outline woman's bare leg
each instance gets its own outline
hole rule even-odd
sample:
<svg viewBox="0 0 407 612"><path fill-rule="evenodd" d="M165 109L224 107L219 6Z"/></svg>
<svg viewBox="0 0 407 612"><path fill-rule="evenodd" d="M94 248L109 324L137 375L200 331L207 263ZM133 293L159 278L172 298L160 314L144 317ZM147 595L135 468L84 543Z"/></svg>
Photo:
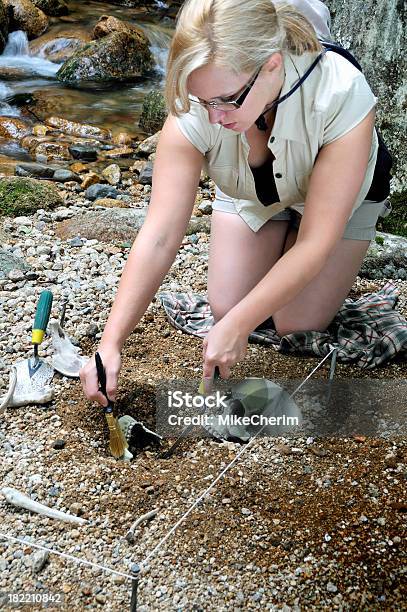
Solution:
<svg viewBox="0 0 407 612"><path fill-rule="evenodd" d="M263 278L276 262L296 241L297 231L291 228L288 232L288 221L269 221L255 234L238 215L217 211L213 211L208 278L208 296L215 321L219 320L245 296ZM345 300L355 280L369 245L369 241L363 241L342 239L337 245L322 270L297 297L273 315L275 326L280 336L297 331L317 330L324 331L333 319Z"/></svg>
<svg viewBox="0 0 407 612"><path fill-rule="evenodd" d="M311 330L324 331L331 322L346 299L358 273L369 245L369 241L365 241L342 239L337 245L322 270L300 293L297 297L273 315L274 324L280 336L297 331L304 331ZM284 253L295 243L297 233L296 230L291 229L288 233Z"/></svg>
<svg viewBox="0 0 407 612"><path fill-rule="evenodd" d="M257 232L252 231L239 215L215 210L212 214L210 251L208 277L208 297L215 320L219 320L245 296L266 274L281 256L284 247L289 221L269 221Z"/></svg>

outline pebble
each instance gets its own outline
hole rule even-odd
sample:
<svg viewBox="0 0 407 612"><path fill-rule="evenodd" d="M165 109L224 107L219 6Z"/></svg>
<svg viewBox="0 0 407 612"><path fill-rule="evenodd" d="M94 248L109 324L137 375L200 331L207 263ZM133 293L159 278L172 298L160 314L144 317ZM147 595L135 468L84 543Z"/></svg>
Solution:
<svg viewBox="0 0 407 612"><path fill-rule="evenodd" d="M52 447L57 450L60 450L64 448L66 444L65 440L61 439L57 439L52 443Z"/></svg>
<svg viewBox="0 0 407 612"><path fill-rule="evenodd" d="M331 593L336 593L338 589L336 585L331 582L328 582L326 586L326 590Z"/></svg>
<svg viewBox="0 0 407 612"><path fill-rule="evenodd" d="M32 554L32 564L33 572L35 573L39 573L45 566L49 558L49 552L47 551L38 551Z"/></svg>

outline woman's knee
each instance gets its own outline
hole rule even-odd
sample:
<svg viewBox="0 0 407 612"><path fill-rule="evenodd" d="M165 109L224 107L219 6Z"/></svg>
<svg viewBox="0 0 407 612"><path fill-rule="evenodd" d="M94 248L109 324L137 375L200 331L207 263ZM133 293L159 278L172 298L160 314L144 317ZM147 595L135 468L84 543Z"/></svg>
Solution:
<svg viewBox="0 0 407 612"><path fill-rule="evenodd" d="M216 297L212 297L209 295L208 299L210 306L212 314L216 323L220 320L232 309L235 304L232 303L223 296Z"/></svg>
<svg viewBox="0 0 407 612"><path fill-rule="evenodd" d="M319 320L306 320L298 318L295 319L284 314L279 315L277 312L273 318L274 325L277 333L280 337L291 334L312 331L325 332L328 325L324 322Z"/></svg>

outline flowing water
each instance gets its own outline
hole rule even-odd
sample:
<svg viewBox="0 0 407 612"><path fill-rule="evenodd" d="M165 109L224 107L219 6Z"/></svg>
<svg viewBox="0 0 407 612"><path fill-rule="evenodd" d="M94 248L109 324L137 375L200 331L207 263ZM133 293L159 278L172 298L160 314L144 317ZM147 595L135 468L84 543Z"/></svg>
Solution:
<svg viewBox="0 0 407 612"><path fill-rule="evenodd" d="M104 3L69 1L70 14L65 17L48 18L51 21L42 45L38 39L29 42L24 32L18 31L10 34L6 48L0 58L0 115L19 116L20 112L17 106L13 104L13 97L17 94L28 94L38 91L44 96L55 102L55 114L71 120L110 128L113 132L126 131L133 135L140 133L138 122L144 97L149 90L162 88L168 49L172 34L173 22L161 20L162 13L155 11L148 13L141 9L135 9ZM102 15L111 15L141 27L147 35L156 64L155 73L148 79L144 79L139 82L89 85L84 88L69 87L58 82L55 77L60 65L47 60L45 56L51 51L54 53L62 50L68 45L68 37L91 37L94 26ZM25 153L15 144L3 140L0 144L0 154L20 159L25 158ZM157 8L165 8L165 3L157 1Z"/></svg>

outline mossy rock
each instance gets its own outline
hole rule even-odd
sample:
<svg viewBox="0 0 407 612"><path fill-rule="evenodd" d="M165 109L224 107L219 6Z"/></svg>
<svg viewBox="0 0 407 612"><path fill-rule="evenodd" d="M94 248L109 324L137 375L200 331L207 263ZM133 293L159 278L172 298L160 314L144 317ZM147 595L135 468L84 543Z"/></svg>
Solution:
<svg viewBox="0 0 407 612"><path fill-rule="evenodd" d="M135 80L141 77L145 77L154 67L154 60L149 47L149 42L142 30L138 30L132 33L126 32L115 32L98 40L92 41L76 52L61 66L56 76L59 81L66 83L73 83L77 85L83 82L101 82Z"/></svg>
<svg viewBox="0 0 407 612"><path fill-rule="evenodd" d="M157 90L153 90L146 95L143 102L142 113L139 122L139 127L147 133L151 133L152 134L162 129L164 123L167 116L167 110L164 97L161 92Z"/></svg>
<svg viewBox="0 0 407 612"><path fill-rule="evenodd" d="M17 177L7 177L0 180L0 216L12 216L10 217L24 216L35 213L39 209L51 209L64 204L63 200L55 186L34 179Z"/></svg>
<svg viewBox="0 0 407 612"><path fill-rule="evenodd" d="M33 4L47 15L52 16L56 16L67 15L69 11L68 7L65 0L32 0Z"/></svg>
<svg viewBox="0 0 407 612"><path fill-rule="evenodd" d="M393 193L390 197L390 201L392 206L392 210L388 217L381 219L379 217L379 221L377 228L381 231L405 237L407 237L407 191Z"/></svg>

